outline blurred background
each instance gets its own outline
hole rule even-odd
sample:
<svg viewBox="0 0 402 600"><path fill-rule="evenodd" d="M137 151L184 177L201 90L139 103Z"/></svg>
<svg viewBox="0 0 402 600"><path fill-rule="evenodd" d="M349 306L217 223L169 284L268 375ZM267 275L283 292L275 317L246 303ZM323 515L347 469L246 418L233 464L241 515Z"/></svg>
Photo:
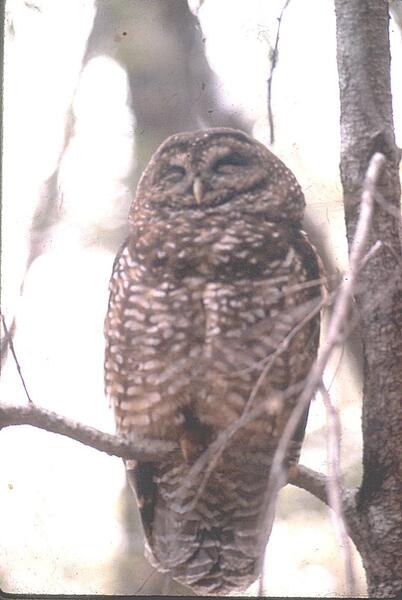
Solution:
<svg viewBox="0 0 402 600"><path fill-rule="evenodd" d="M267 82L283 0L243 0L7 0L5 10L4 113L2 202L2 308L32 400L37 404L97 428L113 433L114 422L103 393L103 323L108 297L108 283L114 255L127 233L127 214L140 172L160 142L170 133L221 125L241 128L268 145ZM24 593L189 594L187 590L152 569L143 556L143 538L133 496L127 489L122 462L65 438L25 426L4 429L0 435L0 586L3 591ZM321 248L329 273L343 276L347 257L339 175L339 115L335 43L335 22L332 3L307 0L290 3L282 21L278 64L274 74L272 107L275 121L275 143L271 149L293 170L307 195L307 230ZM328 509L306 492L288 485L280 494L275 522L265 560L265 594L277 596L334 596L346 593L342 552ZM346 485L358 485L361 470L360 395L359 368L350 346L335 355L324 376L340 412L342 427L342 471ZM312 404L301 463L326 473L326 414L319 397ZM391 20L392 76L397 142L402 146L402 62L401 29ZM27 402L12 357L4 345L0 386L1 402L23 403ZM353 553L360 595L365 593L364 575L357 552Z"/></svg>

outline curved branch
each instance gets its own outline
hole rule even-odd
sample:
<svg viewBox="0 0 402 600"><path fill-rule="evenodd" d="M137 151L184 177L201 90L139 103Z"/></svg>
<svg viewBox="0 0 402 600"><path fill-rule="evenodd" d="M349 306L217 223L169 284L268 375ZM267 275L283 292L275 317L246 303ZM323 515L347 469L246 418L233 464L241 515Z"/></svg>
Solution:
<svg viewBox="0 0 402 600"><path fill-rule="evenodd" d="M121 436L106 433L50 411L33 405L23 406L0 404L0 429L7 426L28 425L66 436L83 444L113 456L147 462L149 461L156 462L166 457L166 453L171 453L177 449L177 445L173 442L127 439Z"/></svg>
<svg viewBox="0 0 402 600"><path fill-rule="evenodd" d="M302 465L295 465L290 470L288 476L288 483L307 491L327 505L330 506L327 490L328 490L329 478L325 475Z"/></svg>
<svg viewBox="0 0 402 600"><path fill-rule="evenodd" d="M283 484L283 476L282 467L289 445L304 412L319 386L326 366L334 348L340 343L342 334L348 321L348 315L355 290L362 263L365 264L364 253L369 237L375 197L376 186L386 163L385 157L380 153L375 153L371 159L367 172L361 199L360 213L350 253L350 265L349 270L337 294L332 315L329 324L325 344L313 365L305 382L304 388L298 399L292 414L285 427L275 453L269 477L267 497L271 499L271 511L267 511L267 522L272 522L268 514L273 512L274 500Z"/></svg>
<svg viewBox="0 0 402 600"><path fill-rule="evenodd" d="M321 501L331 508L328 490L330 485L329 477L321 473L302 465L294 465L290 470L288 476L288 483L305 490ZM356 507L356 501L359 489L342 489L342 509L348 524L352 531L352 538L355 542L355 535L356 527L359 522L359 518Z"/></svg>

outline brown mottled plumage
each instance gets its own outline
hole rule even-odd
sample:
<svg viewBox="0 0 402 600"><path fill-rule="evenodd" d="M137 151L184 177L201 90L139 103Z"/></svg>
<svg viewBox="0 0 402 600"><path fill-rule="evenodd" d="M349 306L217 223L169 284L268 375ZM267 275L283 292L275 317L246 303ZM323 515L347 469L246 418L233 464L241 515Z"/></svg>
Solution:
<svg viewBox="0 0 402 600"><path fill-rule="evenodd" d="M205 449L249 408L304 380L317 352L319 317L310 318L298 331L294 330L319 298L319 286L305 285L320 276L315 252L300 227L305 204L300 186L285 165L262 145L239 131L221 128L171 136L157 150L143 174L130 213L131 233L116 257L110 287L111 292L106 322L106 389L114 407L118 431L129 436L131 432L146 439L179 440L181 452L159 464L127 462L128 475L136 492L151 560L161 569L169 570L174 578L203 594L224 594L247 587L258 577L258 561L267 540L261 539L261 516L269 469L279 438L294 405L296 395L241 428L230 439L194 505L202 474L189 482L188 471ZM296 434L287 462L297 460L307 414ZM273 362L256 394L255 385L269 356ZM292 331L287 344L273 357L274 352ZM179 487L187 478L189 485L179 493Z"/></svg>

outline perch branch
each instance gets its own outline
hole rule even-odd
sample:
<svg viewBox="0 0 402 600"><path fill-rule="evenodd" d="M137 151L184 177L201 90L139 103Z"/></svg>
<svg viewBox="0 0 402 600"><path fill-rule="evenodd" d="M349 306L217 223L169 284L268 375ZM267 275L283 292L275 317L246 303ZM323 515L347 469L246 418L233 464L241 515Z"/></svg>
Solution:
<svg viewBox="0 0 402 600"><path fill-rule="evenodd" d="M141 440L129 440L120 436L105 433L68 418L34 405L20 406L0 404L0 429L9 426L28 425L66 436L83 444L111 455L126 459L132 459L140 461L158 461L162 459L169 453L176 449L176 444L172 442L164 442L157 440L145 442Z"/></svg>

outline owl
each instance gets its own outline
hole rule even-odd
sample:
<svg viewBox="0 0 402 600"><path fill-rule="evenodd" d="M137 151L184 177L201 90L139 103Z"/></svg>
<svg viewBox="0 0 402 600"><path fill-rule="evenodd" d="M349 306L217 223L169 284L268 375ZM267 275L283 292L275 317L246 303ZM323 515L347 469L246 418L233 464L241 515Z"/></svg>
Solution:
<svg viewBox="0 0 402 600"><path fill-rule="evenodd" d="M129 216L130 234L115 258L111 280L106 326L105 388L114 409L117 431L122 435L148 441L162 440L175 442L178 450L153 463L126 461L127 476L136 494L146 540L146 551L153 565L200 594L224 595L245 589L258 577L259 562L266 543L260 526L267 506L264 500L271 463L283 430L297 401L297 386L302 384L316 356L319 332L319 315L311 309L320 302L318 255L300 227L305 205L303 193L291 171L263 145L238 130L216 128L171 136L156 150L140 180ZM298 457L308 413L300 422L284 464L285 471ZM211 467L194 468L218 439L232 428ZM242 417L260 405L262 409L257 417L236 428Z"/></svg>

